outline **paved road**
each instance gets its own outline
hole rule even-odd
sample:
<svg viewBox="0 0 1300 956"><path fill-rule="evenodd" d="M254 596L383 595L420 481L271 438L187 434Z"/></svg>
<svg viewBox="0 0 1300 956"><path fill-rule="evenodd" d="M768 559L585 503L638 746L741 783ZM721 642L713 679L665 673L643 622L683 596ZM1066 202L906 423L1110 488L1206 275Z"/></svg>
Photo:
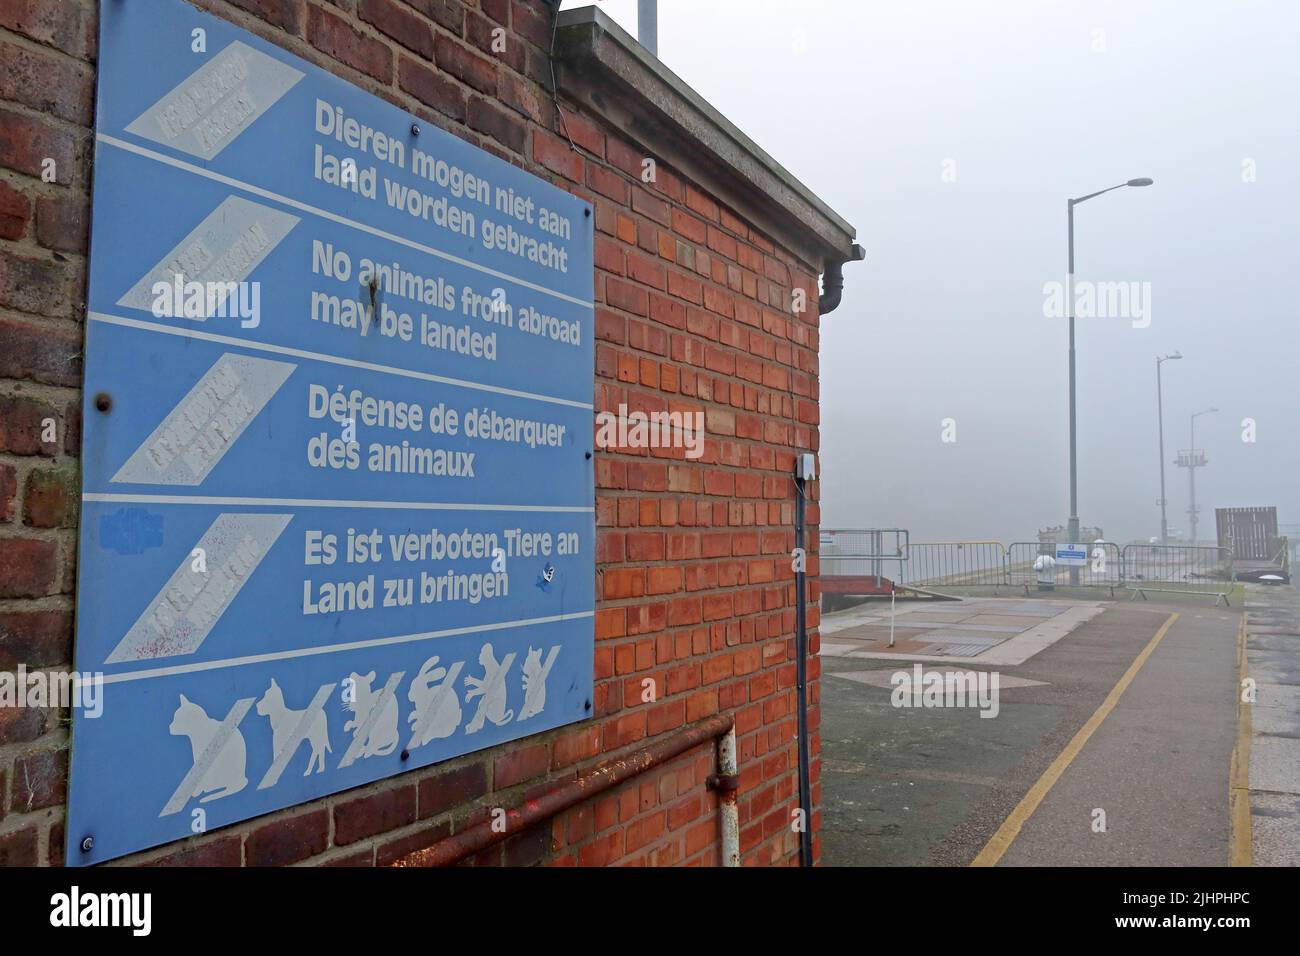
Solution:
<svg viewBox="0 0 1300 956"><path fill-rule="evenodd" d="M1021 665L998 667L1001 684L997 718L981 718L974 708L899 708L891 706L888 681L868 668L894 673L911 663L824 658L822 734L825 864L965 865L975 861L1005 865L1226 865L1233 857L1228 795L1237 733L1238 644L1241 609L1212 608L1206 598L1178 597L1162 603L1119 602Z"/></svg>
<svg viewBox="0 0 1300 956"><path fill-rule="evenodd" d="M1253 865L1300 866L1300 594L1293 588L1259 586L1251 586L1247 606L1248 617L1245 674L1255 683L1256 701L1249 708L1247 730L1250 742L1246 776Z"/></svg>

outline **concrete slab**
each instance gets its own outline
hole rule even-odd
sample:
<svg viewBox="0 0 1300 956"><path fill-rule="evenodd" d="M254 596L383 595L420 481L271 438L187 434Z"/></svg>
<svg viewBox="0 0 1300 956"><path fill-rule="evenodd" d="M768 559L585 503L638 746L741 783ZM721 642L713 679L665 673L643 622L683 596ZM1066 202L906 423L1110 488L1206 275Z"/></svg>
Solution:
<svg viewBox="0 0 1300 956"><path fill-rule="evenodd" d="M1264 791L1300 795L1300 738L1257 734L1252 738L1249 767L1249 786L1252 791Z"/></svg>
<svg viewBox="0 0 1300 956"><path fill-rule="evenodd" d="M1278 866L1293 867L1300 866L1300 842L1295 837L1300 831L1300 797L1288 794L1252 793L1250 799L1252 822L1252 864L1256 866Z"/></svg>
<svg viewBox="0 0 1300 956"><path fill-rule="evenodd" d="M969 618L965 623L970 624L1004 626L1009 626L1022 630L1040 623L1043 618L1039 616L1018 615L990 613L986 615L982 613Z"/></svg>

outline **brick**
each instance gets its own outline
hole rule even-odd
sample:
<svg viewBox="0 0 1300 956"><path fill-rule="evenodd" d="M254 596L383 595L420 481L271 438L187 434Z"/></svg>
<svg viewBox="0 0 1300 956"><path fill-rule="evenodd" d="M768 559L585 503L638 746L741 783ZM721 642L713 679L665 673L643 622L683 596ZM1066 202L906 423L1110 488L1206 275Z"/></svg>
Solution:
<svg viewBox="0 0 1300 956"><path fill-rule="evenodd" d="M609 278L606 282L606 302L610 307L642 316L647 316L649 305L648 294L645 289L620 280Z"/></svg>
<svg viewBox="0 0 1300 956"><path fill-rule="evenodd" d="M549 751L545 744L526 747L514 747L508 752L497 757L494 763L493 780L494 790L498 791L545 774L549 764Z"/></svg>
<svg viewBox="0 0 1300 956"><path fill-rule="evenodd" d="M31 205L26 197L7 183L0 179L0 239L15 240L22 238L31 220Z"/></svg>
<svg viewBox="0 0 1300 956"><path fill-rule="evenodd" d="M8 834L0 835L0 867L36 866L38 862L38 830L34 825Z"/></svg>
<svg viewBox="0 0 1300 956"><path fill-rule="evenodd" d="M485 763L474 763L465 766L435 774L420 781L418 785L418 797L419 819L426 819L475 800L487 792L487 776Z"/></svg>
<svg viewBox="0 0 1300 956"><path fill-rule="evenodd" d="M518 34L540 48L549 50L551 37L551 24L549 18L555 16L555 13L544 14L540 11L548 9L546 4L529 4L514 0L512 7L512 25Z"/></svg>
<svg viewBox="0 0 1300 956"><path fill-rule="evenodd" d="M47 750L26 755L14 761L10 807L12 811L25 813L63 804L66 800L68 755L67 750Z"/></svg>
<svg viewBox="0 0 1300 956"><path fill-rule="evenodd" d="M416 787L412 785L383 791L337 804L333 808L335 827L334 842L336 846L343 846L374 835L396 829L414 822L416 818Z"/></svg>
<svg viewBox="0 0 1300 956"><path fill-rule="evenodd" d="M551 102L536 85L520 78L509 72L501 72L498 77L498 96L503 103L542 126L551 128L554 108Z"/></svg>
<svg viewBox="0 0 1300 956"><path fill-rule="evenodd" d="M24 495L24 523L34 528L71 528L77 525L80 501L78 471L74 468L34 469L27 474Z"/></svg>
<svg viewBox="0 0 1300 956"><path fill-rule="evenodd" d="M80 197L42 197L37 200L36 211L36 236L39 243L49 249L85 255L87 251L89 236L89 206L87 201Z"/></svg>
<svg viewBox="0 0 1300 956"><path fill-rule="evenodd" d="M401 88L435 110L459 122L463 122L467 114L467 96L463 88L442 74L406 56L401 56L398 65L398 83Z"/></svg>
<svg viewBox="0 0 1300 956"><path fill-rule="evenodd" d="M51 115L82 126L89 126L93 118L93 99L94 73L90 68L46 52L24 47L10 41L0 40L0 98L21 104L43 114Z"/></svg>
<svg viewBox="0 0 1300 956"><path fill-rule="evenodd" d="M480 0L480 6L487 15L501 24L508 25L509 21L510 0Z"/></svg>
<svg viewBox="0 0 1300 956"><path fill-rule="evenodd" d="M599 725L593 724L556 739L553 745L552 763L557 770L594 757L601 751L601 738Z"/></svg>
<svg viewBox="0 0 1300 956"><path fill-rule="evenodd" d="M327 849L329 820L328 810L322 809L278 820L252 830L245 839L245 865L252 867L285 866L322 853Z"/></svg>
<svg viewBox="0 0 1300 956"><path fill-rule="evenodd" d="M270 24L295 36L302 36L305 16L305 0L229 0L233 5L250 12Z"/></svg>
<svg viewBox="0 0 1300 956"><path fill-rule="evenodd" d="M435 60L438 67L482 93L492 93L496 91L497 68L494 63L463 44L453 40L439 33L435 40Z"/></svg>
<svg viewBox="0 0 1300 956"><path fill-rule="evenodd" d="M308 10L307 39L314 47L343 64L385 83L392 83L394 64L393 51L381 41L358 31L347 19L316 6L310 6Z"/></svg>
<svg viewBox="0 0 1300 956"><path fill-rule="evenodd" d="M240 867L242 859L241 840L239 836L234 835L199 844L185 844L175 851L155 859L145 865L152 867Z"/></svg>
<svg viewBox="0 0 1300 956"><path fill-rule="evenodd" d="M451 831L451 822L447 820L433 826L428 826L415 833L383 842L376 848L374 865L381 867L389 866L397 860L419 850L427 848L449 836Z"/></svg>
<svg viewBox="0 0 1300 956"><path fill-rule="evenodd" d="M512 113L498 107L483 97L475 96L470 98L468 110L468 124L471 128L489 135L514 152L523 154L526 146L528 130L524 123Z"/></svg>
<svg viewBox="0 0 1300 956"><path fill-rule="evenodd" d="M86 5L59 0L3 0L0 4L0 27L12 30L40 43L61 50L74 57L85 60L93 58L96 47L94 4Z"/></svg>
<svg viewBox="0 0 1300 956"><path fill-rule="evenodd" d="M543 861L551 849L551 840L549 827L545 825L537 825L504 841L502 849L504 865L510 867L533 866Z"/></svg>
<svg viewBox="0 0 1300 956"><path fill-rule="evenodd" d="M404 0L411 6L439 25L458 36L462 36L464 32L464 7L463 0Z"/></svg>
<svg viewBox="0 0 1300 956"><path fill-rule="evenodd" d="M46 316L72 317L76 303L76 294L67 264L50 259L42 259L16 255L6 250L0 250L0 306L19 311Z"/></svg>
<svg viewBox="0 0 1300 956"><path fill-rule="evenodd" d="M0 396L0 451L22 456L39 455L53 457L59 451L58 432L59 415L53 407L41 401L23 396ZM54 424L54 441L47 442L41 441L51 433L46 425L52 419Z"/></svg>
<svg viewBox="0 0 1300 956"><path fill-rule="evenodd" d="M56 580L57 564L57 545L53 541L11 537L0 538L0 598L25 598L38 597L51 593ZM0 616L0 621L4 621L8 615Z"/></svg>
<svg viewBox="0 0 1300 956"><path fill-rule="evenodd" d="M14 670L20 662L29 668L46 667L69 663L71 659L72 639L72 620L69 612L55 609L0 611L0 670ZM6 578L0 563L0 585L5 584ZM0 539L0 550L7 543Z"/></svg>
<svg viewBox="0 0 1300 956"><path fill-rule="evenodd" d="M407 7L392 0L360 0L357 11L361 20L374 26L381 32L395 40L403 46L427 58L432 58L434 52L433 31L429 23L415 14Z"/></svg>
<svg viewBox="0 0 1300 956"><path fill-rule="evenodd" d="M7 464L0 464L0 523L8 523L13 521L16 512L17 474L15 466Z"/></svg>
<svg viewBox="0 0 1300 956"><path fill-rule="evenodd" d="M46 384L77 386L81 383L81 334L56 327L44 327L17 320L0 318L0 378L26 379Z"/></svg>
<svg viewBox="0 0 1300 956"><path fill-rule="evenodd" d="M575 183L582 182L584 160L565 140L540 130L534 130L532 146L534 161Z"/></svg>

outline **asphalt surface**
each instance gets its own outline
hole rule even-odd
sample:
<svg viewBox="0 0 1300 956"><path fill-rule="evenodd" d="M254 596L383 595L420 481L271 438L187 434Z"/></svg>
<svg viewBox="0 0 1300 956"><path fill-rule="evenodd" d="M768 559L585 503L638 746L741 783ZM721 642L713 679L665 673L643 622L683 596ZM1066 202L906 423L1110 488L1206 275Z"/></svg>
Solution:
<svg viewBox="0 0 1300 956"><path fill-rule="evenodd" d="M1253 865L1300 866L1300 596L1295 587L1253 585L1248 588L1247 611L1246 671L1257 697L1249 713L1248 797L1251 820L1251 852Z"/></svg>
<svg viewBox="0 0 1300 956"><path fill-rule="evenodd" d="M1207 597L1177 596L1158 602L1119 602L1019 666L998 666L999 679L1024 678L1041 684L1000 688L998 716L985 719L976 708L916 708L891 706L891 689L833 676L872 669L905 670L912 664L877 660L823 658L821 725L824 793L824 861L826 865L966 865L971 863L1102 704L1173 612L1179 615L1109 711L1024 821L998 861L1002 865L1226 865L1230 858L1229 779L1236 736L1237 648L1241 608L1214 608ZM968 663L962 670L990 670Z"/></svg>

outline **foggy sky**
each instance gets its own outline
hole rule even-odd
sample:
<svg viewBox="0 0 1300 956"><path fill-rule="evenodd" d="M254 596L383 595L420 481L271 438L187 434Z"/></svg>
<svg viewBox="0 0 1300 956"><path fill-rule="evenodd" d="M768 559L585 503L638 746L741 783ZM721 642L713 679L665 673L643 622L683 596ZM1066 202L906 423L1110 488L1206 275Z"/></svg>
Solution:
<svg viewBox="0 0 1300 956"><path fill-rule="evenodd" d="M1196 477L1202 538L1212 538L1215 506L1277 505L1282 522L1300 522L1300 467L1296 274L1300 248L1300 55L1300 5L1282 0L1066 0L897 0L800 0L796 2L660 0L659 55L666 64L857 228L867 259L847 266L844 303L821 322L822 527L906 527L915 541L984 538L1023 540L1068 516L1067 335L1065 319L1044 317L1043 283L1065 280L1067 200L1137 177L1154 177L1154 187L1110 192L1076 209L1076 261L1079 280L1150 282L1150 327L1115 318L1078 319L1080 517L1114 540L1144 539L1160 531L1154 356L1179 349L1185 358L1164 364L1169 527L1187 530L1187 473L1170 462L1188 443L1188 415L1214 405L1221 411L1197 418L1197 441L1211 461ZM607 0L599 5L635 36L635 0ZM956 419L957 442L940 442L944 418ZM1240 440L1247 416L1257 421L1257 442ZM1242 181L1245 162L1254 162L1256 182ZM942 180L947 159L957 181Z"/></svg>

